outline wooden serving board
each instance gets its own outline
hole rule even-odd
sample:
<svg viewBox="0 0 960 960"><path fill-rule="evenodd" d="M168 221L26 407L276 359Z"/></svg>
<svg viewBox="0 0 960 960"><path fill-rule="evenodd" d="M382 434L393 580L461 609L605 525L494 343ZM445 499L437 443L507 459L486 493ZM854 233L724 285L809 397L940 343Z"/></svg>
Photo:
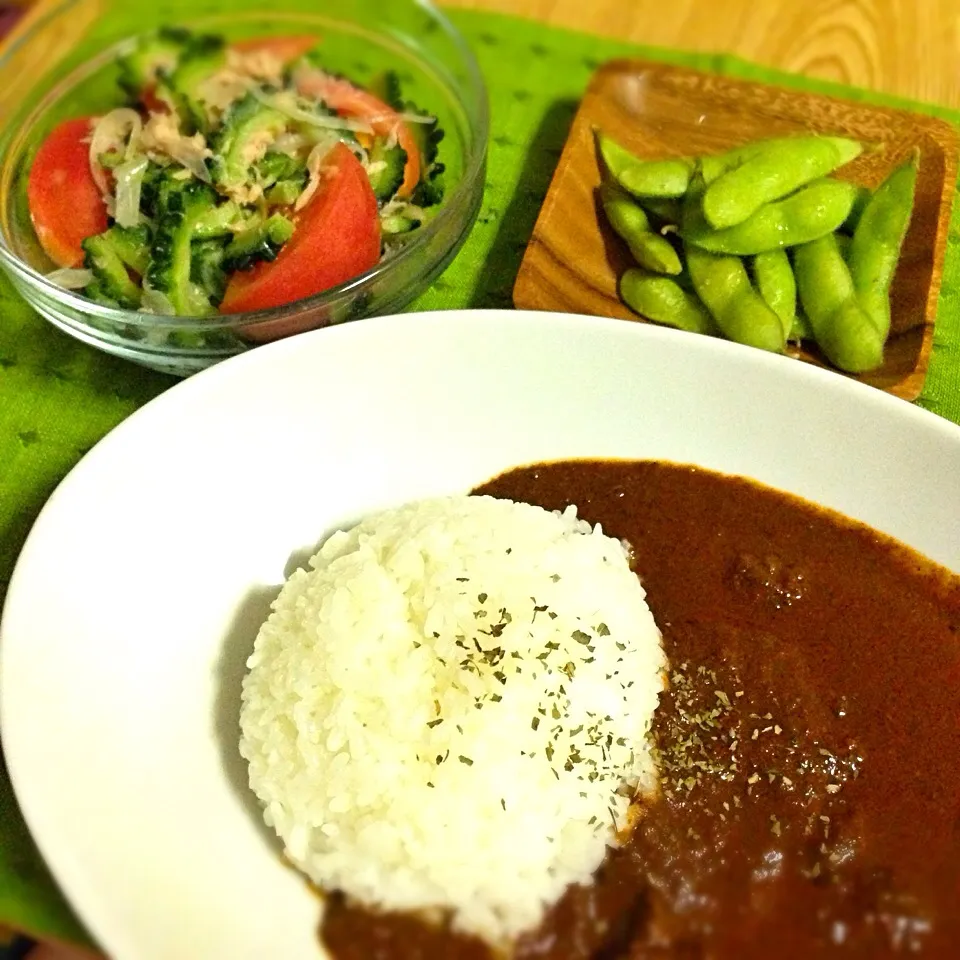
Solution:
<svg viewBox="0 0 960 960"><path fill-rule="evenodd" d="M602 129L640 157L661 158L715 153L751 140L809 132L852 136L872 146L835 175L874 188L917 147L921 153L914 213L892 289L892 326L883 368L856 378L910 401L919 396L928 367L957 173L958 135L949 123L913 113L805 93L644 61L609 62L595 74L577 114L529 244L512 295L517 308L593 314L644 322L618 298L617 280L632 263L629 251L602 218L596 195L602 172L595 145L594 128ZM817 351L805 347L793 353L803 361L827 366ZM695 336L678 330L677 336Z"/></svg>

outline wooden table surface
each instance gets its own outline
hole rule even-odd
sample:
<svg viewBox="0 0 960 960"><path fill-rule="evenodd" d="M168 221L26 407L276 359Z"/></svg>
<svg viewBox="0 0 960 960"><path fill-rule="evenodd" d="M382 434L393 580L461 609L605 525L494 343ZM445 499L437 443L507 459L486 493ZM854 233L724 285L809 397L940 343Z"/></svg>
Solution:
<svg viewBox="0 0 960 960"><path fill-rule="evenodd" d="M957 62L960 45L960 4L955 0L441 0L445 6L494 10L524 16L556 25L663 46L733 53L769 66L960 108L960 72ZM55 0L37 0L36 7L50 6ZM12 0L14 5L31 6L31 0Z"/></svg>
<svg viewBox="0 0 960 960"><path fill-rule="evenodd" d="M960 70L957 63L960 46L960 4L955 0L443 0L443 5L493 10L522 15L558 25L653 45L732 53L765 65L953 107L960 107Z"/></svg>

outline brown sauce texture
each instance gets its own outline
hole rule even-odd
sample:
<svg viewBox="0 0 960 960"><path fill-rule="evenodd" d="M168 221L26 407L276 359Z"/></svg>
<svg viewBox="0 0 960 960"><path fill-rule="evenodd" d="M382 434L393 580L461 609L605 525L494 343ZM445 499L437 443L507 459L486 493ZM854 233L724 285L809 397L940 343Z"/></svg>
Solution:
<svg viewBox="0 0 960 960"><path fill-rule="evenodd" d="M810 958L959 957L960 953L960 579L866 527L759 485L693 468L653 462L572 462L514 470L475 491L559 509L576 503L581 516L634 545L636 570L645 587L671 664L671 683L656 716L654 733L661 753L662 794L645 813L628 845L609 855L591 888L573 888L516 950L517 960L806 960ZM484 945L411 918L375 915L333 897L320 936L337 960L489 960Z"/></svg>

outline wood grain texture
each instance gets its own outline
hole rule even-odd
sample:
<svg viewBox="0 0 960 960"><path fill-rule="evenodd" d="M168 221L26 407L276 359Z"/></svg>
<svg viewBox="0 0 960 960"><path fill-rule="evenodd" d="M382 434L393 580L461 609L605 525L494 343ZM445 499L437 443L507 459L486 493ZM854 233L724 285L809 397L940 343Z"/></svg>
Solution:
<svg viewBox="0 0 960 960"><path fill-rule="evenodd" d="M957 168L958 137L951 125L932 118L642 61L616 61L597 71L579 109L518 274L513 297L517 308L584 313L643 320L620 301L616 284L631 261L626 247L600 216L596 194L602 175L594 140L594 129L605 131L638 156L652 159L716 153L751 140L808 132L848 135L872 145L836 175L873 189L917 147L921 154L914 211L892 289L892 327L881 369L856 378L911 401L920 394L929 361ZM825 365L816 349L804 349L794 354L807 362Z"/></svg>
<svg viewBox="0 0 960 960"><path fill-rule="evenodd" d="M46 13L58 4L59 0L41 0L34 4L23 3L30 8L0 45L0 51L13 50L12 58L4 72L5 83L0 88L0 118L13 111L36 82L37 70L34 51L41 48L44 52L43 70L49 70L70 53L76 42L97 20L102 10L101 0L90 0L78 5L69 21L46 22ZM39 32L28 50L19 50L16 45L19 39L39 25Z"/></svg>
<svg viewBox="0 0 960 960"><path fill-rule="evenodd" d="M960 71L957 67L957 53L960 48L960 7L955 0L686 0L452 0L441 0L441 6L495 11L522 16L551 24L642 43L669 47L733 53L768 66L903 96L960 108ZM36 6L38 14L55 6L58 0L12 0L17 6Z"/></svg>
<svg viewBox="0 0 960 960"><path fill-rule="evenodd" d="M552 24L646 44L686 49L733 53L764 65L916 99L960 107L960 72L956 64L960 41L960 6L953 0L710 0L473 0L442 0L443 6L491 10L524 16Z"/></svg>

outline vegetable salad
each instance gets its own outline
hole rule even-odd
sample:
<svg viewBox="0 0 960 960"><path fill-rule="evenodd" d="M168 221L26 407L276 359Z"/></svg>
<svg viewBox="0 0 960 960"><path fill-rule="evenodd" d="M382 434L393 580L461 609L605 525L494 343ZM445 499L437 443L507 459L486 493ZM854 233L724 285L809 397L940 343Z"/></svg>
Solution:
<svg viewBox="0 0 960 960"><path fill-rule="evenodd" d="M49 277L103 305L166 315L197 316L268 309L322 292L375 266L434 214L443 197L443 165L437 158L442 135L435 117L404 98L396 74L384 73L366 88L322 69L322 43L310 36L271 37L230 44L221 36L168 28L142 39L119 60L119 78L129 103L102 116L73 118L54 129L39 149L28 175L28 204L39 242L59 268Z"/></svg>

